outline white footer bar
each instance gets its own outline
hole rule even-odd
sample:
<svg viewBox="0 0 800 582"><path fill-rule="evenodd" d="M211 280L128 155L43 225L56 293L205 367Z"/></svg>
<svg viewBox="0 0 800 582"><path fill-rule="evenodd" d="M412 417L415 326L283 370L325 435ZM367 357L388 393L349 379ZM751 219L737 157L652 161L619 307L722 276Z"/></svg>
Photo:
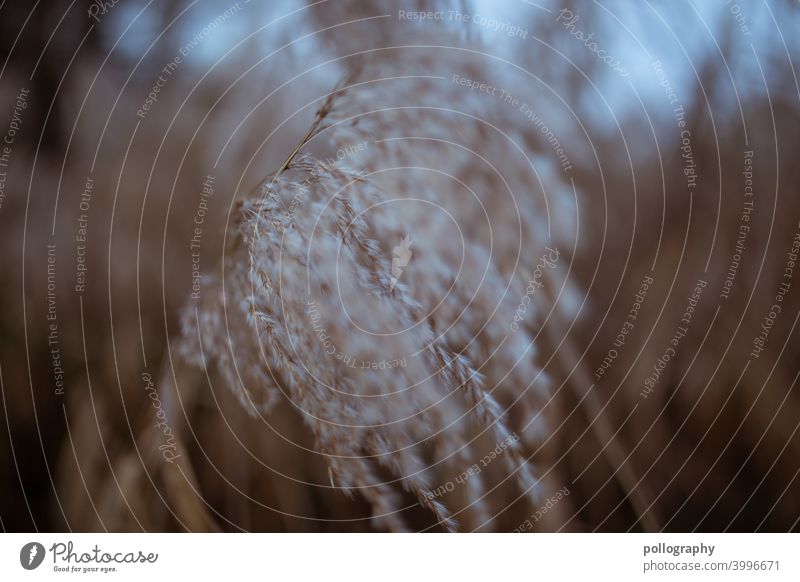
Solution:
<svg viewBox="0 0 800 582"><path fill-rule="evenodd" d="M785 534L402 534L1 534L0 539L0 580L165 580L180 576L196 576L203 580L232 575L231 581L247 576L267 580L317 580L335 582L434 580L577 580L579 576L587 579L640 580L800 580L800 536Z"/></svg>

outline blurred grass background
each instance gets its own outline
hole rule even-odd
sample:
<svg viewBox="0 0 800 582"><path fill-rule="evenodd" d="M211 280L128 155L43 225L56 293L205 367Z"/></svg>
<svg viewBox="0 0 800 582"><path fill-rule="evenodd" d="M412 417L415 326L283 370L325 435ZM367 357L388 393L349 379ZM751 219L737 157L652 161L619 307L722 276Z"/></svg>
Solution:
<svg viewBox="0 0 800 582"><path fill-rule="evenodd" d="M400 4L331 2L305 9L302 3L244 3L182 59L144 118L136 115L162 71L202 28L232 6L225 3L123 0L97 21L86 16L91 2L2 3L0 129L10 118L19 89L30 88L30 101L13 146L1 214L0 365L4 430L0 431L1 515L3 530L247 530L270 531L370 530L364 501L294 483L291 478L326 483L328 469L313 455L304 455L245 414L229 391L205 391L201 372L188 370L179 405L161 385L187 452L184 481L165 470L147 429L152 405L143 396L141 372L158 373L169 341L177 333L179 311L191 290L191 267L187 247L202 180L212 173L216 185L203 231L204 269L213 267L221 252L221 234L235 193L246 191L283 161L310 124L316 107L297 108L326 94L344 74L338 56L394 42L404 34L396 21L390 39L372 22L358 22L305 37L336 22L395 11ZM607 354L645 274L657 281L622 355L585 404L588 387L563 360L550 368L557 385L567 383L550 412L563 420L551 441L556 481L573 491L548 525L549 529L622 531L643 527L605 452L608 442L591 421L601 409L626 455L625 465L648 495L661 526L669 530L796 530L800 507L797 374L800 351L795 325L800 293L793 288L769 338L769 354L747 363L753 339L771 305L800 216L797 156L800 145L800 90L797 79L799 7L795 1L741 3L749 35L729 2L594 2L579 0L549 6L550 15L520 2L456 6L516 23L531 33L525 42L472 25L462 32L465 45L476 42L537 75L525 97L538 105L570 155L580 208L580 240L571 254L574 273L585 293L586 307L568 334L593 370ZM709 283L708 298L654 398L640 400L641 380L669 342L694 284L702 275ZM728 270L741 214L745 149L754 151L755 211L732 295L715 312L716 296ZM55 396L47 331L47 243L56 243L58 324L66 383L63 397ZM664 89L656 82L652 62L660 60L685 110L700 186L689 196L678 132ZM568 8L632 73L623 80L554 21L558 8ZM87 175L95 182L88 223L87 290L74 293L74 239ZM276 431L313 447L297 413L285 405L274 413ZM531 132L528 146L544 156L553 155L548 142ZM511 511L499 516L496 529L512 529L521 519ZM421 528L431 519L420 509L411 521Z"/></svg>

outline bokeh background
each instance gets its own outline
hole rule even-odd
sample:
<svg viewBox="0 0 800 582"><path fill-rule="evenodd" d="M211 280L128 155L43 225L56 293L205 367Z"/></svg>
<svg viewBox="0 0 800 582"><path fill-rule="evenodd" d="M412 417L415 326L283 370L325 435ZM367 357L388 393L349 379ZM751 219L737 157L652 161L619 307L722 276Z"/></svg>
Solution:
<svg viewBox="0 0 800 582"><path fill-rule="evenodd" d="M551 436L539 462L549 466L553 491L567 485L570 492L536 529L571 531L778 531L797 530L800 516L799 276L784 278L800 220L800 85L798 81L800 6L796 1L524 1L441 3L320 1L77 1L0 3L0 134L6 138L0 213L0 419L0 525L7 531L378 531L365 500L294 480L328 483L327 465L286 440L315 446L297 411L283 402L270 414L270 429L241 407L235 395L167 351L181 332L180 314L192 291L191 237L203 183L212 175L214 192L204 216L201 272L210 277L223 254L223 235L236 199L281 165L309 128L323 99L347 74L359 52L401 45L421 34L476 51L475 63L490 61L539 113L569 156L570 170L548 174L543 188L576 193L578 216L574 245L565 252L582 307L569 324L552 323L538 355L558 391L548 406ZM179 471L162 459L143 373L153 377L184 454ZM669 344L699 278L707 283L687 334L651 396L642 398L643 383ZM603 376L597 376L646 277L653 277L635 326ZM482 15L484 20L408 22L397 11L422 9ZM532 156L554 158L552 143L521 116L520 133ZM537 508L504 509L485 529L511 531ZM431 526L431 517L420 507L404 512L414 530ZM676 117L677 106L690 133L691 157L687 159ZM751 355L766 318L769 332L763 353ZM790 281L775 317L769 319L781 282ZM312 154L335 158L336 148L315 142ZM619 61L624 73L607 65L590 45ZM730 292L722 296L734 256L738 257ZM447 51L430 48L431 69ZM177 388L161 381L175 374ZM744 197L751 178L753 198Z"/></svg>

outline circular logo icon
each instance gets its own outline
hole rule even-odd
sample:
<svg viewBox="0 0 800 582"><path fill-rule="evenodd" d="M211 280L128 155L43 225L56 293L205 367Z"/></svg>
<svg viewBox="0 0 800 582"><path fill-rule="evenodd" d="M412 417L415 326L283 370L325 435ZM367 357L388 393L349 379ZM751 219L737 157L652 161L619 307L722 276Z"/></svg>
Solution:
<svg viewBox="0 0 800 582"><path fill-rule="evenodd" d="M37 542L30 542L23 546L20 552L20 562L23 568L27 570L32 570L41 565L45 557L45 549L43 545Z"/></svg>

